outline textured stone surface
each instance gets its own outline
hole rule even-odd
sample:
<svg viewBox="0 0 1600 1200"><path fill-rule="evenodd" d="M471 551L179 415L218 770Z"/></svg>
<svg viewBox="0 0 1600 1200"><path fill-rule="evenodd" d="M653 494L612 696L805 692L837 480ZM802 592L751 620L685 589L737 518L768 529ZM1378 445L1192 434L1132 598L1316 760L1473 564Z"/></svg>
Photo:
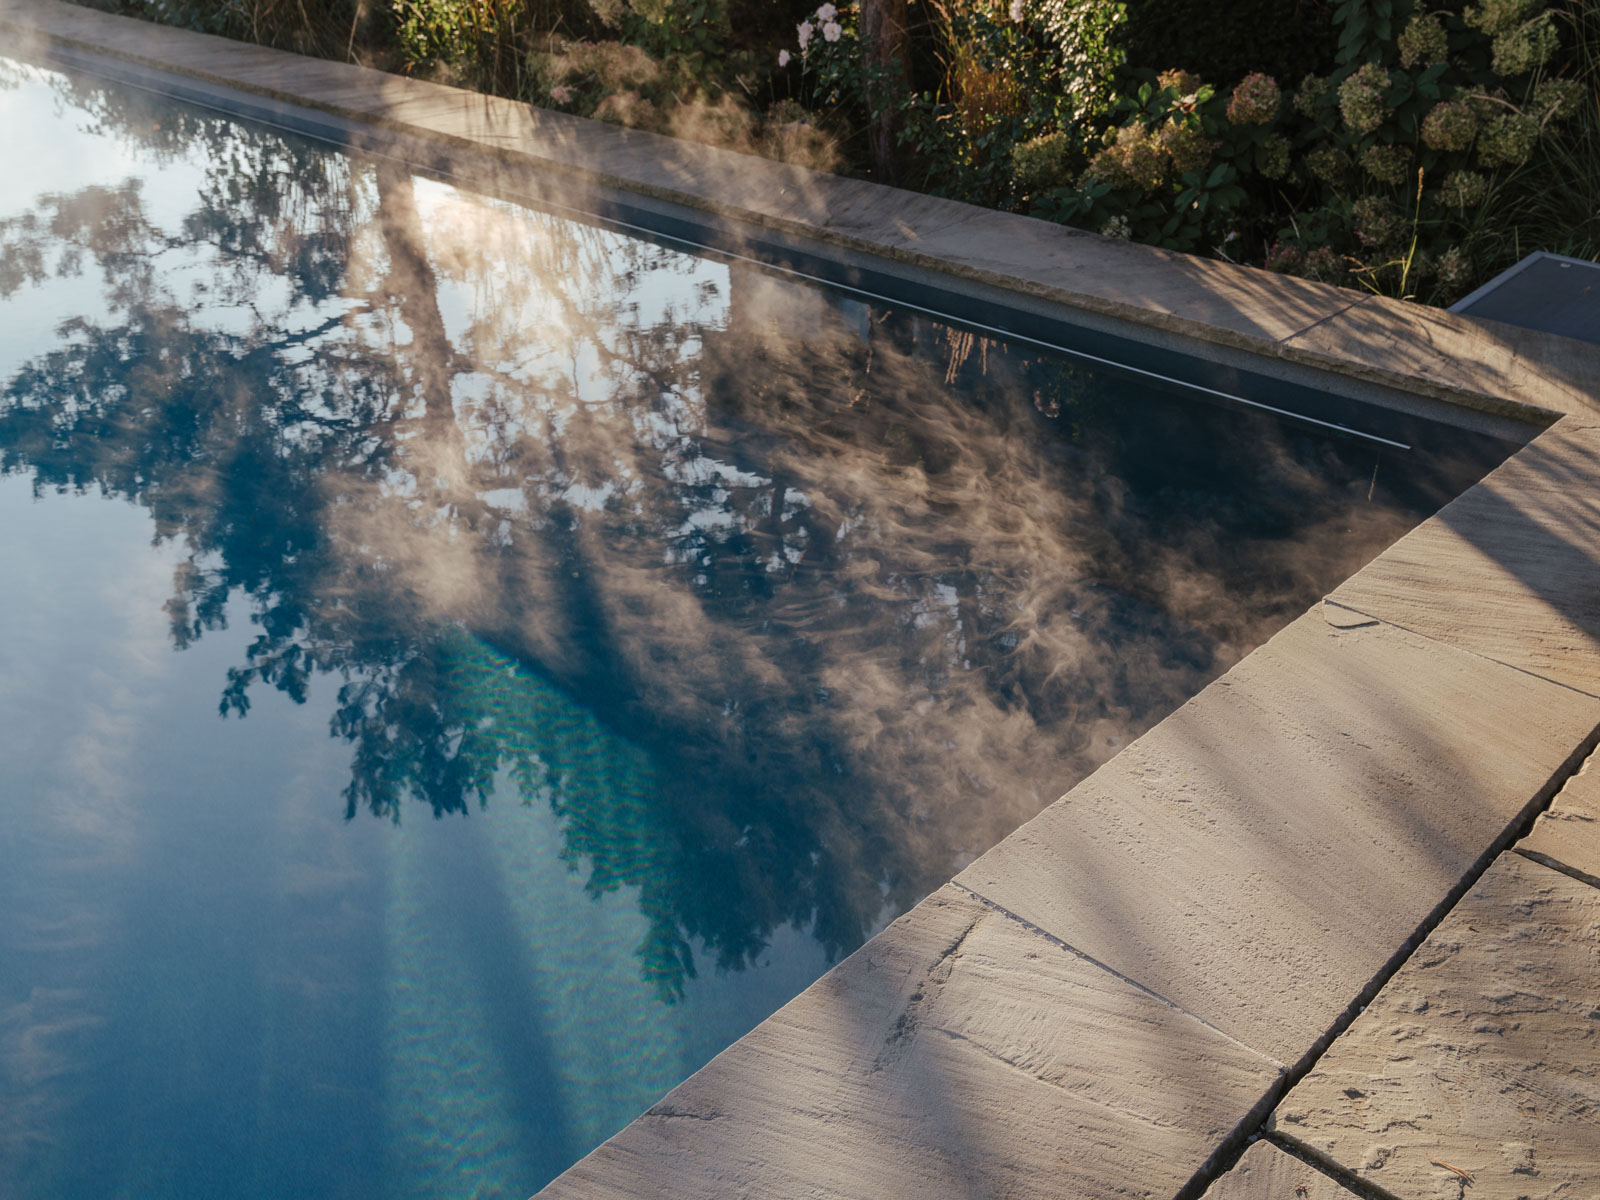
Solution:
<svg viewBox="0 0 1600 1200"><path fill-rule="evenodd" d="M818 173L746 155L612 126L343 63L316 61L44 0L0 0L0 21L14 38L31 28L78 45L282 98L304 97L318 106L430 135L514 151L533 166L558 169L711 211L1023 292L1162 330L1272 355L1500 413L1597 411L1600 347L1225 263L1099 237L1034 219Z"/></svg>
<svg viewBox="0 0 1600 1200"><path fill-rule="evenodd" d="M1357 1200L1354 1194L1324 1173L1287 1153L1267 1141L1256 1141L1231 1170L1216 1180L1204 1194L1203 1200Z"/></svg>
<svg viewBox="0 0 1600 1200"><path fill-rule="evenodd" d="M551 1197L719 1196L909 1198L972 1196L1174 1196L1226 1136L1278 1087L1278 1067L1157 999L1061 948L949 886L920 905L546 1189Z"/></svg>
<svg viewBox="0 0 1600 1200"><path fill-rule="evenodd" d="M1055 804L974 863L956 881L1184 1007L1230 1035L1291 1065L1302 1057L1535 798L1540 798L1600 717L1594 699L1381 623L1335 630L1315 611L1294 623Z"/></svg>
<svg viewBox="0 0 1600 1200"><path fill-rule="evenodd" d="M1528 836L1518 844L1517 850L1530 857L1576 874L1600 888L1600 766L1592 755L1581 771L1569 780L1547 810L1539 816Z"/></svg>
<svg viewBox="0 0 1600 1200"><path fill-rule="evenodd" d="M1348 365L1341 368L1371 378L1385 378L1391 371L1411 381L1417 390L1462 388L1556 411L1594 411L1600 404L1600 366L1592 345L1555 335L1456 314L1437 308L1372 296L1286 341L1285 352L1310 358L1322 357Z"/></svg>
<svg viewBox="0 0 1600 1200"><path fill-rule="evenodd" d="M1600 490L1594 485L1600 470L1600 431L1591 420L1568 417L1400 541L1329 595L1335 603L1600 696Z"/></svg>
<svg viewBox="0 0 1600 1200"><path fill-rule="evenodd" d="M1498 860L1284 1102L1274 1116L1275 1131L1404 1200L1591 1200L1600 1194L1600 890L1511 853Z"/></svg>

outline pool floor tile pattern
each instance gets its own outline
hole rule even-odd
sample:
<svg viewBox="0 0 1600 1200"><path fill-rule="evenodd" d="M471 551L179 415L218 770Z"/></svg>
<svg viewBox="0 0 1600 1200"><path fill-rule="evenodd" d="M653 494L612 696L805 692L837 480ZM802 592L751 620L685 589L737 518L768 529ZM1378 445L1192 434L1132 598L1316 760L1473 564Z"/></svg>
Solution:
<svg viewBox="0 0 1600 1200"><path fill-rule="evenodd" d="M1499 858L1306 1077L1287 1096L1272 1120L1276 1133L1401 1200L1592 1200L1600 1189L1600 889L1513 853Z"/></svg>
<svg viewBox="0 0 1600 1200"><path fill-rule="evenodd" d="M947 884L541 1193L550 1197L820 1196L884 1200L955 1196L1171 1196L1231 1132L1261 1119L1281 1084L1279 1065Z"/></svg>

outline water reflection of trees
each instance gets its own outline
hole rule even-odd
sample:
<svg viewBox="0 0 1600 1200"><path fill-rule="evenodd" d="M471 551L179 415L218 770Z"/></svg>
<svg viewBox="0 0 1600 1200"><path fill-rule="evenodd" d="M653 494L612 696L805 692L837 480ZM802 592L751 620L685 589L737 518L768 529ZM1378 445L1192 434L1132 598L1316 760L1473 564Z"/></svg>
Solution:
<svg viewBox="0 0 1600 1200"><path fill-rule="evenodd" d="M0 397L0 460L46 489L94 489L138 502L186 552L168 608L178 647L223 625L231 597L247 596L257 634L222 691L222 712L243 715L262 685L302 700L318 675L339 681L333 732L354 747L346 809L398 819L409 796L446 815L485 801L502 777L565 814L570 851L597 890L633 885L652 924L642 963L667 996L680 989L697 938L726 966L747 962L782 922L807 924L833 953L854 947L888 907L906 907L1176 704L1401 530L1449 481L1422 481L1384 506L1365 503L1372 456L1152 397L1130 414L1115 389L936 324L852 307L747 271L721 271L610 233L473 199L407 176L195 114L118 108L93 89L61 84L71 104L157 161L202 158L205 179L179 229L157 227L139 180L53 196L3 220L0 293L98 270L102 314L72 321Z"/></svg>

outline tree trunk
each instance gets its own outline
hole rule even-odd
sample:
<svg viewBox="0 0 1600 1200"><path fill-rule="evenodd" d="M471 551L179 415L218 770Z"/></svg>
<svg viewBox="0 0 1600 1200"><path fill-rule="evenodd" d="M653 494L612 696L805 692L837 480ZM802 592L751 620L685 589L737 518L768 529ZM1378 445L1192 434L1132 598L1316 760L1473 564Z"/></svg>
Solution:
<svg viewBox="0 0 1600 1200"><path fill-rule="evenodd" d="M861 0L861 35L868 68L888 73L886 81L869 89L870 120L869 137L874 175L882 182L896 182L896 137L898 124L895 103L909 86L910 74L909 38L907 28L907 0Z"/></svg>

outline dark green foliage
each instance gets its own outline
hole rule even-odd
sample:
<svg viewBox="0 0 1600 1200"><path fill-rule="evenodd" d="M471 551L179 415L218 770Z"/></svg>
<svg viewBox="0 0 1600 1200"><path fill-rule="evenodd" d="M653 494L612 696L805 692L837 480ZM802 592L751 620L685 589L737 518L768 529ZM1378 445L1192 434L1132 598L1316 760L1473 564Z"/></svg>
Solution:
<svg viewBox="0 0 1600 1200"><path fill-rule="evenodd" d="M1177 68L1193 72L1221 87L1230 87L1251 72L1262 72L1281 80L1298 80L1308 73L1324 73L1332 66L1336 46L1330 0L1237 0L1222 4L1201 0L1128 0L1126 22L1119 36L1130 66L1161 70Z"/></svg>

